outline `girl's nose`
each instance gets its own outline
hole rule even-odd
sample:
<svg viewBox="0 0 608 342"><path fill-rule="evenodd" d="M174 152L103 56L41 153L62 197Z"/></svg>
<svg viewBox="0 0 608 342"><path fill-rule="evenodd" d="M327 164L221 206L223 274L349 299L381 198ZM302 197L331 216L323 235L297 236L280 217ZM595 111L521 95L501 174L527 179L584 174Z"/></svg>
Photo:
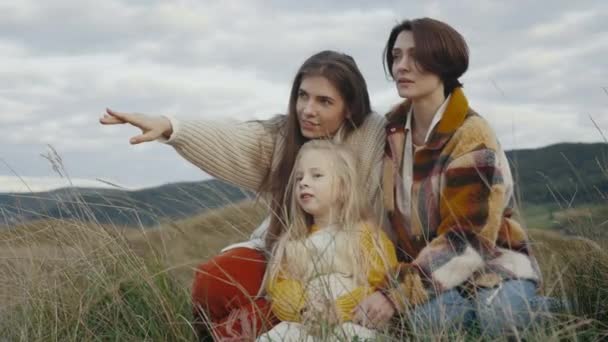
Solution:
<svg viewBox="0 0 608 342"><path fill-rule="evenodd" d="M306 177L304 177L300 180L299 185L300 186L298 187L303 188L310 186L308 185L308 181Z"/></svg>

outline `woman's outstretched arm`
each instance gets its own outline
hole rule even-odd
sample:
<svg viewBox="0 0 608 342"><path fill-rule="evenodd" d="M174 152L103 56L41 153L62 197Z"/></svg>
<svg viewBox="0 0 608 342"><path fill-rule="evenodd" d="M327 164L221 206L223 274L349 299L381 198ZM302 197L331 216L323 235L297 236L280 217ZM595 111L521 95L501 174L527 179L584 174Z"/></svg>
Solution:
<svg viewBox="0 0 608 342"><path fill-rule="evenodd" d="M140 114L116 112L108 109L105 115L100 119L100 123L107 125L118 124L129 124L140 129L142 133L129 139L131 144L160 140L174 147L178 153L193 164L214 177L256 192L264 178L270 169L277 135L276 128L282 122L284 117L280 116L265 121L232 122L225 120L196 120L180 121L162 116L153 116Z"/></svg>

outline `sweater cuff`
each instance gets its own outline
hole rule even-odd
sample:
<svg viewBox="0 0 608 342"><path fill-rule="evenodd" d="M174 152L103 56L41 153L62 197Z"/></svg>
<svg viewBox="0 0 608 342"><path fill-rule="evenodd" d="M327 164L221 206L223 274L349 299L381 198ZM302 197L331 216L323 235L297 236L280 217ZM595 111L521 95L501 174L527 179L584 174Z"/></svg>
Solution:
<svg viewBox="0 0 608 342"><path fill-rule="evenodd" d="M169 115L161 115L166 118L170 121L170 123L172 128L172 132L171 136L167 139L166 137L162 136L157 139L158 142L167 144L171 144L175 139L175 138L179 133L180 125L180 121L174 117Z"/></svg>
<svg viewBox="0 0 608 342"><path fill-rule="evenodd" d="M341 296L337 298L335 302L341 322L347 322L352 320L353 316L353 312L356 306L365 298L375 291L370 287L359 287L351 292Z"/></svg>

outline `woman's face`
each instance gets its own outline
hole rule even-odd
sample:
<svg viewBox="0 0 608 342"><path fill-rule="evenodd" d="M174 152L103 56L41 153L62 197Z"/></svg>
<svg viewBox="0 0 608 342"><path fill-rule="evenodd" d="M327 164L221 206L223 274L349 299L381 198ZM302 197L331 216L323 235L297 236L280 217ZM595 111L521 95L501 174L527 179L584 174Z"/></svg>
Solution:
<svg viewBox="0 0 608 342"><path fill-rule="evenodd" d="M325 77L319 76L305 76L302 80L298 92L296 104L296 110L300 129L303 136L310 139L333 136L342 125L346 117L346 109L344 101L338 90Z"/></svg>
<svg viewBox="0 0 608 342"><path fill-rule="evenodd" d="M397 86L397 90L400 96L414 101L422 99L439 91L443 91L443 85L440 78L434 74L420 69L416 62L414 55L415 44L413 35L411 31L403 31L398 35L391 52L393 57L392 74Z"/></svg>

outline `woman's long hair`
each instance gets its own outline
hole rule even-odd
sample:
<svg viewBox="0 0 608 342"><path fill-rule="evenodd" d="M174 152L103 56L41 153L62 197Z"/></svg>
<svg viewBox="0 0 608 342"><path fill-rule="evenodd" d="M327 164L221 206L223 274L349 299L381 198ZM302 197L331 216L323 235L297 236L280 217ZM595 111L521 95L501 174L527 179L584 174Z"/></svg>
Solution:
<svg viewBox="0 0 608 342"><path fill-rule="evenodd" d="M308 139L303 136L300 129L296 107L299 89L304 77L321 76L327 79L338 91L344 100L347 120L343 126L343 134L347 135L362 124L371 112L371 106L366 83L353 58L348 55L333 51L323 51L308 58L300 68L294 79L290 95L287 117L284 124L268 128L279 134L284 134L284 144L280 153L278 162L272 161L276 168L270 170L262 182L260 189L260 193L269 193L271 198L270 206L271 212L271 219L269 228L266 235L266 247L269 252L284 230L286 219L291 207L291 199L285 196L290 176L298 153L301 147ZM287 211L282 209L287 207Z"/></svg>

